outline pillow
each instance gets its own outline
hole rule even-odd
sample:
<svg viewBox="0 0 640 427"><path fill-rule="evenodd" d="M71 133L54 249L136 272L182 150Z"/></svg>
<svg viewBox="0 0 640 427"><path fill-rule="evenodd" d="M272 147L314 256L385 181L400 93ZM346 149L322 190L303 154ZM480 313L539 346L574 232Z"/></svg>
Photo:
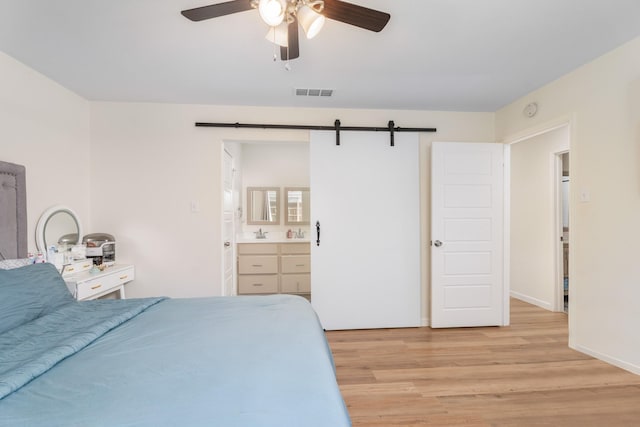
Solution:
<svg viewBox="0 0 640 427"><path fill-rule="evenodd" d="M28 258L22 258L20 259L12 259L4 260L0 261L0 269L12 269L25 266L30 264L34 261Z"/></svg>
<svg viewBox="0 0 640 427"><path fill-rule="evenodd" d="M47 263L39 263L8 270L0 270L0 334L52 312L62 306L75 301L71 294L68 290L64 281L53 264Z"/></svg>

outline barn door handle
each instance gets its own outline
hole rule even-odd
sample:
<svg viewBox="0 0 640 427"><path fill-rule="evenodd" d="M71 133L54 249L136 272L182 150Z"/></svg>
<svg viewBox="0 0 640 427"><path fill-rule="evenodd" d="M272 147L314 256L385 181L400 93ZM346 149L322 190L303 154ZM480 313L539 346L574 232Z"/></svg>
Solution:
<svg viewBox="0 0 640 427"><path fill-rule="evenodd" d="M316 244L317 242L317 246L320 246L320 223L318 220L316 223L317 239Z"/></svg>

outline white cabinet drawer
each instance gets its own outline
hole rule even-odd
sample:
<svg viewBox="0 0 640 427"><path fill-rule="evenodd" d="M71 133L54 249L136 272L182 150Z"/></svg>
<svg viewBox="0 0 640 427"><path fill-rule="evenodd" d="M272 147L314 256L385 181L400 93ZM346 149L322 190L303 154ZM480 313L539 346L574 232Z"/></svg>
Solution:
<svg viewBox="0 0 640 427"><path fill-rule="evenodd" d="M85 271L90 270L93 266L93 262L90 258L86 260L73 262L72 264L66 265L62 273L63 277L65 277Z"/></svg>
<svg viewBox="0 0 640 427"><path fill-rule="evenodd" d="M281 258L282 273L310 273L310 255L283 255Z"/></svg>
<svg viewBox="0 0 640 427"><path fill-rule="evenodd" d="M77 300L82 300L105 294L114 291L128 282L134 280L134 269L132 266L127 268L111 272L105 274L101 274L97 277L87 278L76 282L76 296Z"/></svg>
<svg viewBox="0 0 640 427"><path fill-rule="evenodd" d="M247 276L238 276L238 294L261 294L278 293L278 275L249 275Z"/></svg>
<svg viewBox="0 0 640 427"><path fill-rule="evenodd" d="M239 256L238 269L239 274L261 274L278 273L278 259L277 255L242 255L244 256Z"/></svg>
<svg viewBox="0 0 640 427"><path fill-rule="evenodd" d="M281 281L281 293L311 293L310 284L310 274L287 274L282 276Z"/></svg>

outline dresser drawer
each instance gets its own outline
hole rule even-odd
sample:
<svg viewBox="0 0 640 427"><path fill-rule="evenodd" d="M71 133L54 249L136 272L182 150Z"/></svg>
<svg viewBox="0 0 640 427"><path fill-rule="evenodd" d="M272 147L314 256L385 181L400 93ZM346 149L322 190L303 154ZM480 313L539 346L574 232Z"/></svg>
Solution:
<svg viewBox="0 0 640 427"><path fill-rule="evenodd" d="M283 255L281 258L282 273L310 273L310 255Z"/></svg>
<svg viewBox="0 0 640 427"><path fill-rule="evenodd" d="M280 246L282 254L310 254L310 243L284 243Z"/></svg>
<svg viewBox="0 0 640 427"><path fill-rule="evenodd" d="M281 281L281 293L311 293L310 284L310 274L287 274L282 276Z"/></svg>
<svg viewBox="0 0 640 427"><path fill-rule="evenodd" d="M238 274L261 274L278 273L278 259L277 255L243 255L238 257Z"/></svg>
<svg viewBox="0 0 640 427"><path fill-rule="evenodd" d="M278 275L254 275L244 276L238 276L238 294L263 294L278 293Z"/></svg>
<svg viewBox="0 0 640 427"><path fill-rule="evenodd" d="M243 243L237 245L238 254L274 254L274 255L278 253L278 245L275 243Z"/></svg>
<svg viewBox="0 0 640 427"><path fill-rule="evenodd" d="M81 300L93 297L97 295L103 295L115 290L126 283L134 279L134 268L130 267L122 270L111 272L113 273L102 274L98 277L85 279L77 282L76 285L76 296L77 300Z"/></svg>
<svg viewBox="0 0 640 427"><path fill-rule="evenodd" d="M79 273L81 272L90 270L93 266L93 261L90 259L85 259L87 260L77 261L65 266L62 274L64 278L65 277L70 275Z"/></svg>

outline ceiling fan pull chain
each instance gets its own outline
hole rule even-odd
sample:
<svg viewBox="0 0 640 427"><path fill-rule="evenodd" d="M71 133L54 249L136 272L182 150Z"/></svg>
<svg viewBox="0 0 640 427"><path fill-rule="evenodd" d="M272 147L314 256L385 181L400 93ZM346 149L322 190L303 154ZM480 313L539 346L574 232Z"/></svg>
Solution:
<svg viewBox="0 0 640 427"><path fill-rule="evenodd" d="M276 62L277 60L277 47L278 45L276 43L276 34L275 29L274 27L273 36L273 61Z"/></svg>
<svg viewBox="0 0 640 427"><path fill-rule="evenodd" d="M288 43L286 48L287 50L287 60L284 66L284 67L286 71L290 71L291 70L290 59L289 50L289 46Z"/></svg>

